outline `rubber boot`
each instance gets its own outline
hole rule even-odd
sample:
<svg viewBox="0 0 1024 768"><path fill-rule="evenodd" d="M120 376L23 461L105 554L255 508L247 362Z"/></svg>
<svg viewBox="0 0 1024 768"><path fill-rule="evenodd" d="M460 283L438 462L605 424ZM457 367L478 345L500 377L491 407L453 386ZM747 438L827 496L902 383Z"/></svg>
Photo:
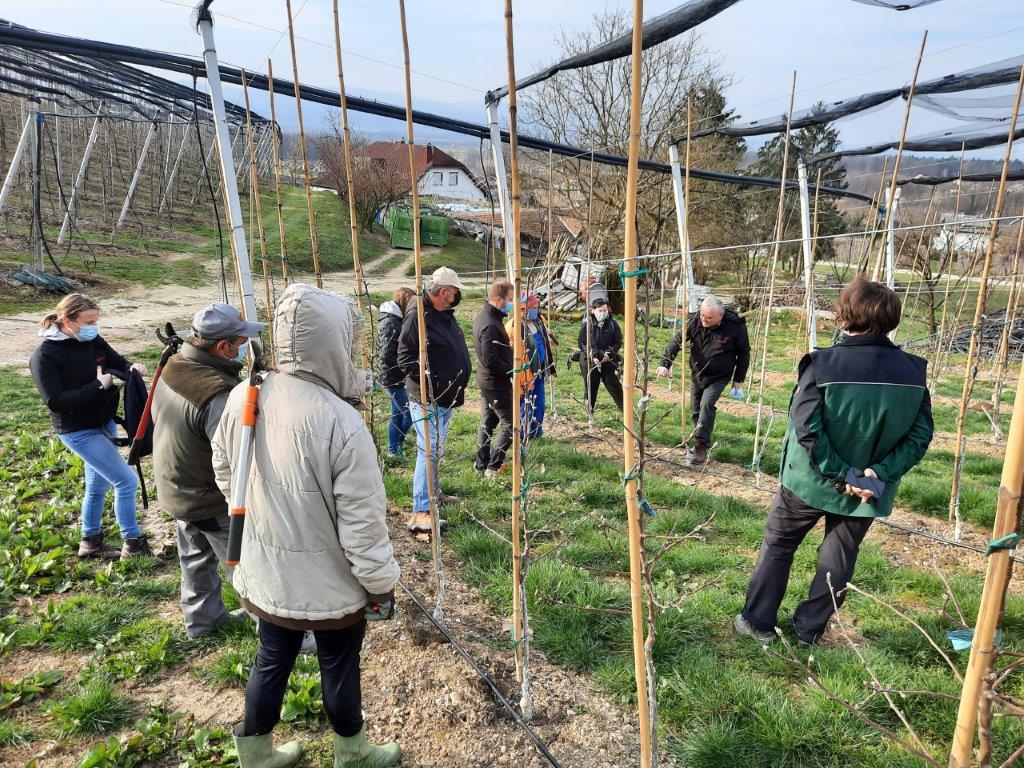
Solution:
<svg viewBox="0 0 1024 768"><path fill-rule="evenodd" d="M336 733L332 733L334 752L334 768L385 768L398 765L401 761L402 751L398 743L393 741L382 746L374 745L366 738L365 727L354 737L342 737Z"/></svg>
<svg viewBox="0 0 1024 768"><path fill-rule="evenodd" d="M297 741L288 742L279 749L274 748L272 734L249 736L241 736L234 734L234 742L240 768L289 768L297 763L301 755L301 744Z"/></svg>

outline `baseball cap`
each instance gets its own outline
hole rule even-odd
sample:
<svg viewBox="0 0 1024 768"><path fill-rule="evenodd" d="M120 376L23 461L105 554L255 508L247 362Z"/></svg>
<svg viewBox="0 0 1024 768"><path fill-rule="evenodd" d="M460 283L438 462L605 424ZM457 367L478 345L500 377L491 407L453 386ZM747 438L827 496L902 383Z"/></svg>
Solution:
<svg viewBox="0 0 1024 768"><path fill-rule="evenodd" d="M243 318L238 308L232 305L221 302L216 302L194 313L192 324L193 331L201 338L209 340L229 339L236 337L245 337L249 338L258 336L266 327L265 323L248 321Z"/></svg>
<svg viewBox="0 0 1024 768"><path fill-rule="evenodd" d="M431 284L436 287L449 286L464 289L466 288L455 271L447 267L441 267L434 271L431 277Z"/></svg>

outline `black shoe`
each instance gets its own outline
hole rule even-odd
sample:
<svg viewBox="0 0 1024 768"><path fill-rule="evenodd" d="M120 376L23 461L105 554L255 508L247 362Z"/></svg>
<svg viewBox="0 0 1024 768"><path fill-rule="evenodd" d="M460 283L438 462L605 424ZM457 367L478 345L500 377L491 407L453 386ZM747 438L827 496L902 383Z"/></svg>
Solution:
<svg viewBox="0 0 1024 768"><path fill-rule="evenodd" d="M101 559L115 559L119 556L117 551L105 545L103 532L87 536L84 536L81 541L78 552L78 557L84 559L100 558Z"/></svg>
<svg viewBox="0 0 1024 768"><path fill-rule="evenodd" d="M139 537L124 539L120 555L122 561L132 557L143 556L152 556L153 554L148 542L148 537L142 533Z"/></svg>
<svg viewBox="0 0 1024 768"><path fill-rule="evenodd" d="M691 455L691 465L696 466L704 465L707 461L709 447L706 441L698 439Z"/></svg>

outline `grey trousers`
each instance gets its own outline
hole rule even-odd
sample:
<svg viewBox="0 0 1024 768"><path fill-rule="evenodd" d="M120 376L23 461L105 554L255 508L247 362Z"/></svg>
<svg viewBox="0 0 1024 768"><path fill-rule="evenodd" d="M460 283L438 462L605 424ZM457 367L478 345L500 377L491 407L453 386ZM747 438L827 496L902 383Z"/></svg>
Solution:
<svg viewBox="0 0 1024 768"><path fill-rule="evenodd" d="M224 604L221 593L222 582L218 570L218 563L223 564L229 580L234 569L226 565L229 515L226 511L223 515L194 523L177 520L177 541L181 571L181 604L186 631L193 639L227 622L229 614Z"/></svg>
<svg viewBox="0 0 1024 768"><path fill-rule="evenodd" d="M702 386L691 378L691 407L695 438L710 444L716 416L717 409L716 405L725 387L731 383L729 379L709 383Z"/></svg>

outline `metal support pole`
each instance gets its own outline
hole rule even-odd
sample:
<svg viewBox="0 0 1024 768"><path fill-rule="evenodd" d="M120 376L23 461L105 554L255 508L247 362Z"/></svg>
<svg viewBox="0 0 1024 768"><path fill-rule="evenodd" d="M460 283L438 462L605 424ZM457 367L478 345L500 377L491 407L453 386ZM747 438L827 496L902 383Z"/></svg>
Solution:
<svg viewBox="0 0 1024 768"><path fill-rule="evenodd" d="M205 176L205 169L210 167L215 147L215 141L211 140L205 156L203 163L198 170L196 185L190 203L190 207L194 207L198 201L201 191L204 186ZM200 153L202 149L200 146Z"/></svg>
<svg viewBox="0 0 1024 768"><path fill-rule="evenodd" d="M157 123L150 124L133 176L126 194L126 197L119 216L114 228L112 237L122 225L127 214L141 174L141 171L150 148L152 141L157 129Z"/></svg>
<svg viewBox="0 0 1024 768"><path fill-rule="evenodd" d="M694 280L692 258L688 233L688 226L683 179L678 150L676 144L670 144L669 149L669 155L671 171L673 194L676 212L676 218L682 259L685 269L681 269L680 281L685 281L683 295L687 303L692 302ZM684 309L684 327L689 313L693 308L687 305Z"/></svg>
<svg viewBox="0 0 1024 768"><path fill-rule="evenodd" d="M813 253L807 168L804 159L799 158L797 164L800 204L800 216L804 262L803 266L805 290L805 312L807 320L808 336L808 353L815 350L817 339L814 296L813 267Z"/></svg>
<svg viewBox="0 0 1024 768"><path fill-rule="evenodd" d="M0 215L4 210L8 196L17 178L20 166L25 150L29 143L32 131L34 116L30 114L25 120L23 130L16 146L12 160L0 192Z"/></svg>
<svg viewBox="0 0 1024 768"><path fill-rule="evenodd" d="M75 212L76 199L85 179L93 150L95 144L99 134L101 115L97 114L87 140L80 168L68 202L67 208L57 240L57 244L62 244ZM102 105L98 111L102 110Z"/></svg>
<svg viewBox="0 0 1024 768"><path fill-rule="evenodd" d="M183 157L190 133L190 128L191 124L186 124L183 131L182 140L177 154L169 175L168 181L158 208L158 214L162 214L167 206L171 191L175 183L179 168Z"/></svg>
<svg viewBox="0 0 1024 768"><path fill-rule="evenodd" d="M506 277L511 280L513 273L512 247L510 245L514 238L511 208L509 198L508 180L506 172L500 129L497 123L496 108L498 102L487 102L485 108L490 134L492 153L495 169L495 178L504 235L504 249L506 256Z"/></svg>
<svg viewBox="0 0 1024 768"><path fill-rule="evenodd" d="M205 63L212 107L224 189L226 190L228 222L231 230L231 239L235 250L244 316L252 321L257 318L250 262L239 198L233 154L228 137L227 120L214 38L212 17L208 9L202 9L199 14L197 28L203 39ZM255 351L254 345L250 345L250 358L254 360Z"/></svg>

